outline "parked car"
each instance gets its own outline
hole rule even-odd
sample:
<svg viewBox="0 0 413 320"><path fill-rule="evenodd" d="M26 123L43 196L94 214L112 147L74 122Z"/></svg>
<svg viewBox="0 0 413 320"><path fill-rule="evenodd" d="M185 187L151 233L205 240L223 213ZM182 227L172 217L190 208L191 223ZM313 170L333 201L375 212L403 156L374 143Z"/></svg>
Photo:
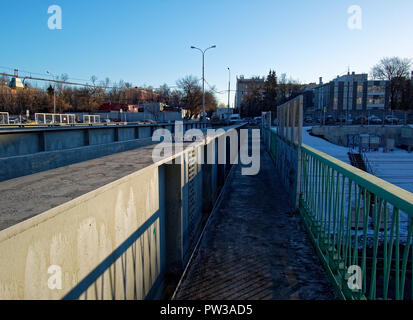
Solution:
<svg viewBox="0 0 413 320"><path fill-rule="evenodd" d="M376 116L375 115L371 115L373 116L368 117L368 123L371 124L382 124L382 120Z"/></svg>
<svg viewBox="0 0 413 320"><path fill-rule="evenodd" d="M336 122L333 116L329 115L325 118L325 124L335 124Z"/></svg>
<svg viewBox="0 0 413 320"><path fill-rule="evenodd" d="M401 122L399 118L396 117L391 115L387 115L385 118L385 123L390 124L399 124Z"/></svg>
<svg viewBox="0 0 413 320"><path fill-rule="evenodd" d="M369 123L368 122L368 121L367 117L363 116L361 116L357 117L357 118L353 120L353 124L361 124L361 125Z"/></svg>
<svg viewBox="0 0 413 320"><path fill-rule="evenodd" d="M337 123L346 123L347 121L345 116L339 116L337 119Z"/></svg>
<svg viewBox="0 0 413 320"><path fill-rule="evenodd" d="M307 116L304 118L304 122L308 123L312 123L313 121L312 117L311 116Z"/></svg>

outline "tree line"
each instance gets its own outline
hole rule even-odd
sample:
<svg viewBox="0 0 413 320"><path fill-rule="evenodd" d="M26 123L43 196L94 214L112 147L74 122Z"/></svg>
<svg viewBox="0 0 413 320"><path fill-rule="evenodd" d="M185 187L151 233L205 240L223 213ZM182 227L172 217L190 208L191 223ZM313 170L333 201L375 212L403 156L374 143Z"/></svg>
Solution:
<svg viewBox="0 0 413 320"><path fill-rule="evenodd" d="M274 70L270 70L264 81L257 77L252 79L248 84L248 91L243 97L241 104L240 111L242 117L251 117L260 116L264 112L273 111L276 115L276 107L296 97L302 93L304 89L308 87L291 78L287 78L287 74L283 74L278 78Z"/></svg>
<svg viewBox="0 0 413 320"><path fill-rule="evenodd" d="M275 115L277 106L281 105L303 93L304 90L315 86L316 84L303 85L291 78L287 78L286 73L277 78L276 72L271 69L264 81L257 77L252 79L248 85L248 90L241 103L241 108L240 112L243 117L251 117L260 116L263 112L272 111ZM411 72L412 64L411 59L395 57L388 57L380 60L372 69L370 73L370 77L375 80L386 80L390 82L390 104L392 110L413 110L413 82L411 78Z"/></svg>
<svg viewBox="0 0 413 320"><path fill-rule="evenodd" d="M52 113L54 108L53 96L55 95L57 113L76 112L95 112L104 104L126 105L130 104L135 105L154 102L164 103L174 108L181 108L186 110L185 114L187 118L197 117L202 110L202 90L198 78L191 76L187 76L177 81L176 87L172 88L165 84L159 88L145 87L134 87L131 83L122 81L112 84L109 78L99 82L95 76L90 78L91 86L76 86L60 83L47 85L43 87L37 87L37 83L25 82L24 89L13 89L9 87L10 78L4 76L0 78L0 112L8 112L13 115L24 115L28 109L31 114L38 113ZM218 103L213 88L205 92L205 99L206 111L210 113L216 110ZM67 74L63 74L56 79L64 82L68 80Z"/></svg>

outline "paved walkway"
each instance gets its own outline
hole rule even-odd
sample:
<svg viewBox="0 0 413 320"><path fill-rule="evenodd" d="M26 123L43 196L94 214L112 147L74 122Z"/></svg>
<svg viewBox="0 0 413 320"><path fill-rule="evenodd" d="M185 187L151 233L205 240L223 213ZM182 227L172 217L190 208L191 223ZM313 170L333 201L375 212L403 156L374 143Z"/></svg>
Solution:
<svg viewBox="0 0 413 320"><path fill-rule="evenodd" d="M176 300L273 300L301 299L308 300L335 299L332 289L298 215L289 211L287 203L286 192L280 183L269 155L262 150L261 155L261 170L257 176L242 176L240 166L235 167L230 183L224 192L224 200L210 221L198 250L176 294Z"/></svg>

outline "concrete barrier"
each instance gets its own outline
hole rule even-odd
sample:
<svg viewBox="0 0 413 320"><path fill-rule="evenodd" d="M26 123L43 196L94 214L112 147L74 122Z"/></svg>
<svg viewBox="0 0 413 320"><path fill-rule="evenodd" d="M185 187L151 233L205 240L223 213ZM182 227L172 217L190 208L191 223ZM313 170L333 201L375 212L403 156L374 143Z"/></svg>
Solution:
<svg viewBox="0 0 413 320"><path fill-rule="evenodd" d="M166 128L173 132L174 126L170 124L160 125L134 125L75 127L30 128L10 130L0 129L0 182L7 180L48 170L116 153L135 149L148 144L153 132L158 128ZM190 122L185 125L187 129L195 128L199 123Z"/></svg>
<svg viewBox="0 0 413 320"><path fill-rule="evenodd" d="M401 136L401 130L402 126L389 126L375 125L365 126L356 125L352 126L316 126L312 128L312 132L314 135L321 136L333 143L342 146L349 147L349 136L353 136L363 134L377 135L382 137L382 146L386 145L385 144L385 139L392 139L396 141L396 145L403 143Z"/></svg>
<svg viewBox="0 0 413 320"><path fill-rule="evenodd" d="M220 134L159 162L153 164L150 151L152 146L113 156L123 160L139 159L139 170L125 168L125 173L119 173L119 178L98 188L94 187L95 182L88 184L89 191L68 201L60 203L60 197L65 199L72 193L59 186L58 181L66 178L48 171L48 184L56 186L52 196L44 191L34 191L30 196L41 200L46 207L49 202L52 208L0 232L0 299L154 299L164 297L166 275L178 276L182 271L199 236L203 214L210 210L218 195L219 183L224 178L217 164L198 164L193 162L193 157L210 149L217 148L216 140L224 135ZM93 166L95 160L90 161L96 175L103 174L111 167L106 160L106 166ZM20 190L14 190L15 194L24 192L31 187L26 185ZM19 210L19 204L9 199L9 205ZM80 163L71 167L72 170L85 168ZM20 178L13 180L13 186L25 181ZM39 181L45 173L40 173L32 180ZM0 187L9 188L4 181ZM80 176L88 172L77 172Z"/></svg>

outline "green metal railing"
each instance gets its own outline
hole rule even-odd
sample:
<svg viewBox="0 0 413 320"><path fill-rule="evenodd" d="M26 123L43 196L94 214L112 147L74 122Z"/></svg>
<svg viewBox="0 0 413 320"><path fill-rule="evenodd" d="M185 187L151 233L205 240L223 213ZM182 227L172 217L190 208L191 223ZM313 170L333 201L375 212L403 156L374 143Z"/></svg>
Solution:
<svg viewBox="0 0 413 320"><path fill-rule="evenodd" d="M377 299L394 300L413 299L413 288L412 275L413 271L412 256L413 212L413 194L347 164L306 145L302 145L300 161L301 171L299 182L299 210L319 256L340 297L344 299ZM271 135L270 154L276 159L278 139L282 139L273 129ZM356 267L362 272L352 274Z"/></svg>

